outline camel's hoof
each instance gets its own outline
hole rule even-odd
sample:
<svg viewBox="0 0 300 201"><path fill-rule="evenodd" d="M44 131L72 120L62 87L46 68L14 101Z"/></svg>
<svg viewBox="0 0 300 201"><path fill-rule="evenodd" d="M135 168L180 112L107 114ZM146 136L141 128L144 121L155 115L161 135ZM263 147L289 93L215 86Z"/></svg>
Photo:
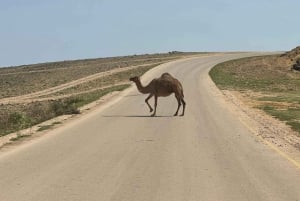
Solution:
<svg viewBox="0 0 300 201"><path fill-rule="evenodd" d="M174 116L177 116L179 114L175 113Z"/></svg>
<svg viewBox="0 0 300 201"><path fill-rule="evenodd" d="M154 117L155 115L156 114L152 114L151 117Z"/></svg>

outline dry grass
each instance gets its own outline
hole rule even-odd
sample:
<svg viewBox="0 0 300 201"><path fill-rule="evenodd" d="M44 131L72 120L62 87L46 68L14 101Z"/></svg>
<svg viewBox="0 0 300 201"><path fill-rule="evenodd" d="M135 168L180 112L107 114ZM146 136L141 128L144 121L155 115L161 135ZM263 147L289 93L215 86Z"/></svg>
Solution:
<svg viewBox="0 0 300 201"><path fill-rule="evenodd" d="M152 68L157 66L159 64L154 64L156 65L142 66L138 68L125 71L116 73L97 79L77 85L60 91L46 96L41 96L41 98L44 97L49 97L65 95L72 94L80 93L86 91L93 90L99 88L103 88L109 86L115 85L121 83L129 83L129 77L134 76L140 76Z"/></svg>
<svg viewBox="0 0 300 201"><path fill-rule="evenodd" d="M278 55L272 56L267 56L247 58L237 60L223 63L216 66L210 73L217 85L223 88L238 90L251 90L261 92L287 92L296 93L300 92L300 82L299 78L300 74L297 72L291 71L288 63Z"/></svg>

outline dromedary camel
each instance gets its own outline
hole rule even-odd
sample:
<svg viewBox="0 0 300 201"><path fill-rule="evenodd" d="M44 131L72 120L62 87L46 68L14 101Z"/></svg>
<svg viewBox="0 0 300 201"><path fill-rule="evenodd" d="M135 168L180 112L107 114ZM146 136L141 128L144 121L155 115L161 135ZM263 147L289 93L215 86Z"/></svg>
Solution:
<svg viewBox="0 0 300 201"><path fill-rule="evenodd" d="M149 95L145 100L145 101L148 106L150 110L151 113L153 110L151 106L148 102L148 101L153 95L155 98L154 111L152 115L150 116L155 116L156 114L157 102L157 98L160 97L165 97L170 95L174 93L178 103L178 107L174 116L177 116L181 103L183 106L183 110L181 116L184 116L186 103L185 104L184 98L183 89L181 84L177 79L173 77L168 73L163 73L160 78L153 79L146 87L142 85L139 77L134 77L130 78L130 81L132 81L136 84L137 88L141 93L145 94L149 94Z"/></svg>

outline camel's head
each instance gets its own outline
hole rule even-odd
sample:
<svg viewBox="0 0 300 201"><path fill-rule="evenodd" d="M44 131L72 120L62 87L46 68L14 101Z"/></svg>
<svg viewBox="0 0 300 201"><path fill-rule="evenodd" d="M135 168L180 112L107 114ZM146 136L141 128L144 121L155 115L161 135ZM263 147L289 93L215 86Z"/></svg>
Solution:
<svg viewBox="0 0 300 201"><path fill-rule="evenodd" d="M128 80L135 82L138 82L139 81L139 77L135 76L136 77L132 77Z"/></svg>

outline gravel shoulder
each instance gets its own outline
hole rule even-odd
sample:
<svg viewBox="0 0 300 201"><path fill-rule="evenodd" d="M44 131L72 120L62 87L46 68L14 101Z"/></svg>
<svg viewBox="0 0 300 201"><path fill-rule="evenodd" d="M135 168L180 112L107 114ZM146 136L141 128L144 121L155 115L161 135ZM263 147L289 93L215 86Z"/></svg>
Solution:
<svg viewBox="0 0 300 201"><path fill-rule="evenodd" d="M282 152L279 154L284 154L288 160L291 159L293 163L296 162L296 165L300 167L300 137L298 137L298 132L294 131L287 125L283 122L267 114L259 109L253 108L253 102L248 98L249 94L236 91L222 90L222 93L226 101L226 103L232 112L239 117L239 118L249 129L256 136L261 140L277 151Z"/></svg>

